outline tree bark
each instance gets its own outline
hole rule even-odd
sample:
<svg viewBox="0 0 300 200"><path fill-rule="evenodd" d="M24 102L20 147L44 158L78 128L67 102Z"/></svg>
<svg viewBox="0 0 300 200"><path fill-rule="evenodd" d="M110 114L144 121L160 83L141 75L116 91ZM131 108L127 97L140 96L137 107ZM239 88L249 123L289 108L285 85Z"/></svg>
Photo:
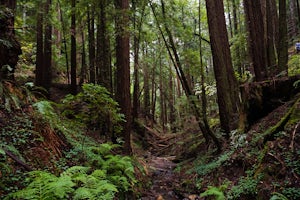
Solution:
<svg viewBox="0 0 300 200"><path fill-rule="evenodd" d="M287 15L286 4L286 0L279 0L279 36L278 55L278 73L285 71L287 76L288 53L288 45L287 26Z"/></svg>
<svg viewBox="0 0 300 200"><path fill-rule="evenodd" d="M43 10L38 10L37 14L36 33L36 43L37 47L36 56L36 63L35 80L35 84L38 86L42 86L43 82L43 78L44 64L43 65L44 57L44 44L43 37L44 33L43 22L44 19L43 14ZM38 7L42 8L44 7L43 3L40 3Z"/></svg>
<svg viewBox="0 0 300 200"><path fill-rule="evenodd" d="M249 51L251 58L256 80L259 81L265 80L268 76L266 68L266 53L264 35L264 29L263 16L261 10L261 4L259 0L244 0L244 7L246 16L246 20L248 32L248 41Z"/></svg>
<svg viewBox="0 0 300 200"><path fill-rule="evenodd" d="M99 45L97 45L97 52L99 52L99 63L99 83L108 89L108 91L112 92L112 84L111 86L112 80L111 68L110 59L109 38L107 32L106 11L105 12L106 6L106 0L100 0L99 2L100 14L99 12L98 24L99 24L97 32L97 44L99 41Z"/></svg>
<svg viewBox="0 0 300 200"><path fill-rule="evenodd" d="M71 3L72 10L71 19L71 92L72 94L76 94L77 92L77 81L76 69L77 65L76 56L76 17L75 13L76 5L76 0L72 0Z"/></svg>
<svg viewBox="0 0 300 200"><path fill-rule="evenodd" d="M130 154L132 153L131 144L131 112L130 89L130 71L129 48L129 37L130 37L128 29L129 27L129 0L115 0L115 5L117 13L116 18L116 56L117 78L116 98L121 108L121 112L125 115L126 121L124 124L123 129L124 141L125 139L124 149L125 153Z"/></svg>
<svg viewBox="0 0 300 200"><path fill-rule="evenodd" d="M88 23L87 21L88 29L88 38L89 56L89 82L95 84L95 37L94 32L95 34L94 23L94 8L90 9L88 9Z"/></svg>
<svg viewBox="0 0 300 200"><path fill-rule="evenodd" d="M47 0L46 3L45 9L45 13L47 17L48 20L45 22L45 26L44 45L44 67L43 76L44 81L43 85L44 87L48 92L49 94L52 81L52 27L50 17L50 9L52 2L51 0Z"/></svg>
<svg viewBox="0 0 300 200"><path fill-rule="evenodd" d="M52 78L51 74L52 72L51 68L52 60L52 26L50 20L44 20L49 17L48 16L50 11L51 1L52 0L48 0L44 3L39 4L39 7L42 8L41 12L37 12L37 21L36 38L37 43L36 62L36 79L35 81L37 86L40 86L45 88L48 92L47 96L49 96L49 93L51 85Z"/></svg>
<svg viewBox="0 0 300 200"><path fill-rule="evenodd" d="M133 44L134 56L134 75L133 73L134 81L133 100L133 120L137 118L139 114L140 110L140 102L139 98L140 90L140 86L139 79L140 81L139 68L139 61L140 43L142 27L145 13L145 9L147 4L146 1L143 1L141 11L141 15L139 19L138 20L137 11L137 0L133 0L132 3L133 10L134 14L133 23L134 29L135 31Z"/></svg>
<svg viewBox="0 0 300 200"><path fill-rule="evenodd" d="M226 138L229 138L229 132L237 127L239 102L237 81L234 76L227 33L224 14L224 8L222 0L207 0L206 3L208 22L211 46L213 57L214 71L216 80L217 88L217 93L219 109L219 113L220 117L221 127L226 134Z"/></svg>
<svg viewBox="0 0 300 200"><path fill-rule="evenodd" d="M81 65L80 80L79 85L82 86L86 79L86 70L87 72L86 67L87 67L86 64L86 57L85 42L85 38L84 31L82 28L81 33L82 46L81 59Z"/></svg>
<svg viewBox="0 0 300 200"><path fill-rule="evenodd" d="M272 16L272 11L271 6L272 8L272 4L271 0L266 0L266 29L267 27L266 33L267 37L266 42L267 58L267 62L268 70L270 75L274 75L276 70L276 53L275 48L276 50L275 41L276 38L274 30L275 29L273 17L274 18L273 14Z"/></svg>

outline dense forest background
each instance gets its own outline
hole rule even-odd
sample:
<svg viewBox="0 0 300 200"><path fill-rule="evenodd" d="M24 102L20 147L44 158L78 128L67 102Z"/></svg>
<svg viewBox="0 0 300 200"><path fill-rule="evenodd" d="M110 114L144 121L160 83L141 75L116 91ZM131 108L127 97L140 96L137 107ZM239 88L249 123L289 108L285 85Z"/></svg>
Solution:
<svg viewBox="0 0 300 200"><path fill-rule="evenodd" d="M300 0L140 0L70 0L0 0L0 154L0 199L151 199L300 199L299 179L300 173L300 115L300 55L295 45L300 42Z"/></svg>

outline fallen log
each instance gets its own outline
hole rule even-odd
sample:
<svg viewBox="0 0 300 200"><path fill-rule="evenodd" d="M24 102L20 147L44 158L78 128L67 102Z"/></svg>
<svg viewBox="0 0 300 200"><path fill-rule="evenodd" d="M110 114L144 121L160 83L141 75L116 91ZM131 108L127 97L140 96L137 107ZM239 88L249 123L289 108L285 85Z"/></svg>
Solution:
<svg viewBox="0 0 300 200"><path fill-rule="evenodd" d="M243 104L241 111L240 124L240 130L246 130L257 121L265 116L281 105L290 100L298 93L300 92L300 87L295 87L294 83L300 80L300 75L296 75L298 76L277 78L260 82L256 82L246 83L240 86L241 96Z"/></svg>

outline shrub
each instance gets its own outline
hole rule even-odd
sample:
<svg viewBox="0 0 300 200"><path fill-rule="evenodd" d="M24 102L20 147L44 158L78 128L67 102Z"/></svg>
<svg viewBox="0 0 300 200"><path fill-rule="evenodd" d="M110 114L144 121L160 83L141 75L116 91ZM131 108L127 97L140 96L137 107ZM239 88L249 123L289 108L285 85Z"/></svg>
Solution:
<svg viewBox="0 0 300 200"><path fill-rule="evenodd" d="M120 114L120 110L118 107L118 103L111 98L109 93L106 88L98 85L90 84L84 84L82 87L83 91L74 96L75 95L67 95L60 105L64 115L69 118L74 119L87 125L90 129L93 128L110 134L117 134L121 132L121 127L120 123L124 120L124 115Z"/></svg>

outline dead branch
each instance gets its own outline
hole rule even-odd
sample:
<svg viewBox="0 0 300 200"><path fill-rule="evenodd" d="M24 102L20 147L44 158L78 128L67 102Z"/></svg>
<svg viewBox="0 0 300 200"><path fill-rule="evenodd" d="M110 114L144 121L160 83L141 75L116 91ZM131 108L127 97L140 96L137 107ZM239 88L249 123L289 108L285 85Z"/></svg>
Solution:
<svg viewBox="0 0 300 200"><path fill-rule="evenodd" d="M15 155L11 152L7 150L4 150L6 154L7 155L11 158L17 163L23 167L28 171L32 171L32 168L21 160Z"/></svg>

